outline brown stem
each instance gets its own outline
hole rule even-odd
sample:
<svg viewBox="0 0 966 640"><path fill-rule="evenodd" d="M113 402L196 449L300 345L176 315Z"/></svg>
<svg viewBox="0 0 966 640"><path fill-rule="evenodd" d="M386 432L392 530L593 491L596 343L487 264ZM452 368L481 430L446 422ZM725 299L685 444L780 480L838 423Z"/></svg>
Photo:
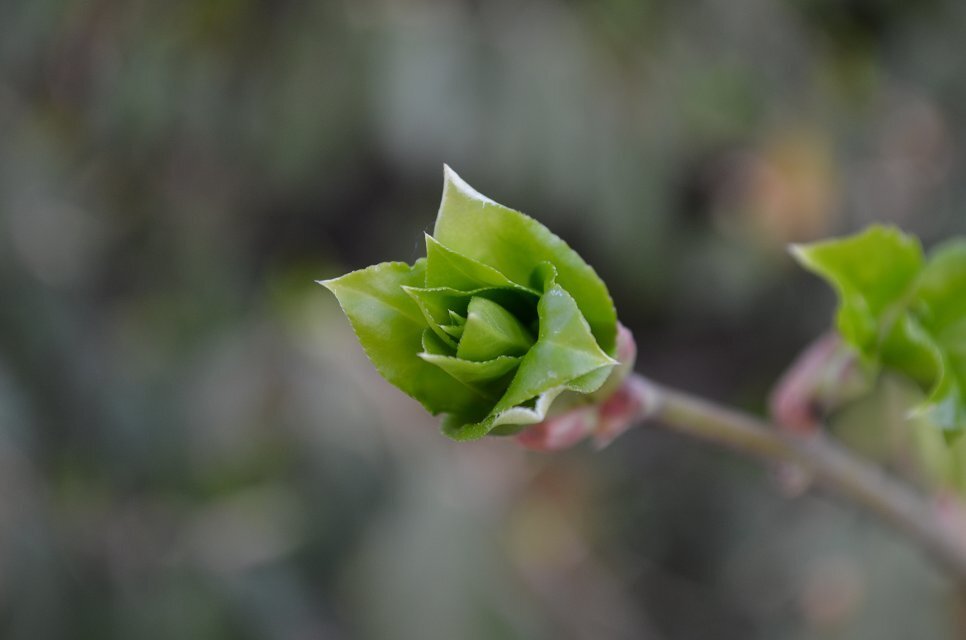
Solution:
<svg viewBox="0 0 966 640"><path fill-rule="evenodd" d="M946 569L966 585L966 536L960 535L938 517L937 511L929 500L873 465L852 454L821 433L798 437L782 431L755 417L720 406L682 392L663 387L635 374L631 387L639 394L647 415L672 430L763 458L792 462L813 476L816 482L847 498L891 524L917 542Z"/></svg>

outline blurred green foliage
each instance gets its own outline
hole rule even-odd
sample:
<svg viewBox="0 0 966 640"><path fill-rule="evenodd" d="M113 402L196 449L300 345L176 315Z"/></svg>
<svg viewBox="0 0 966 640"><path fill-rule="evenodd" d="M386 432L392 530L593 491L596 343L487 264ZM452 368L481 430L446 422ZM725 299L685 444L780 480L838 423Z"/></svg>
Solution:
<svg viewBox="0 0 966 640"><path fill-rule="evenodd" d="M453 446L414 404L378 380L332 301L311 281L386 259L413 260L438 202L444 161L484 192L528 212L561 234L602 274L640 345L640 367L657 379L758 409L769 384L800 347L827 325L833 300L820 283L795 270L783 247L877 221L893 221L931 242L964 230L964 4L950 0L915 3L736 0L537 2L203 0L194 2L13 0L0 4L0 631L4 638L939 638L951 634L954 620L944 579L897 536L816 498L784 501L759 467L649 429L632 433L601 454L525 455L503 441ZM869 437L844 424L857 446Z"/></svg>

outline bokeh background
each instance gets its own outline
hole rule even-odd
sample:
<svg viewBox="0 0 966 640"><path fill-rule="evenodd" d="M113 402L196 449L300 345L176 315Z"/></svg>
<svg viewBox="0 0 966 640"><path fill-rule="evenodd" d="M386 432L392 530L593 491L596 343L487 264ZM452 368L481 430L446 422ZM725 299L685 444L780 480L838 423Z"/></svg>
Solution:
<svg viewBox="0 0 966 640"><path fill-rule="evenodd" d="M823 285L793 265L784 247L884 220L919 233L927 244L966 230L966 4L953 0L695 0L493 1L293 0L10 0L0 3L0 638L545 639L947 638L961 632L951 582L905 539L826 495L785 498L772 468L651 428L633 430L601 453L584 447L555 456L526 454L504 439L456 445L439 436L433 419L374 374L334 300L312 281L385 260L413 260L435 216L446 161L479 190L546 223L578 249L609 283L622 320L639 336L639 369L659 380L762 413L770 384L805 344L827 327L834 299ZM842 429L866 453L891 464L902 406L877 401Z"/></svg>

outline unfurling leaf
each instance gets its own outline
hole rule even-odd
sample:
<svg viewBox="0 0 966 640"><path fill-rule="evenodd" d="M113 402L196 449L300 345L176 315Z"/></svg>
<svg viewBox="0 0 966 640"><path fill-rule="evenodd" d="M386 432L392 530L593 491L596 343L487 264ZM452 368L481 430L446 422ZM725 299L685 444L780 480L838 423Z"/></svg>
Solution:
<svg viewBox="0 0 966 640"><path fill-rule="evenodd" d="M618 320L607 288L593 270L567 244L535 220L483 197L447 167L442 200L433 236L426 236L427 257L411 265L388 262L319 283L334 292L370 359L384 378L422 403L432 414L444 413L443 432L457 440L515 433L527 425L543 422L553 401L563 394L569 407L604 387L609 378L627 375L629 364L616 370ZM605 389L616 388L612 380Z"/></svg>
<svg viewBox="0 0 966 640"><path fill-rule="evenodd" d="M966 239L955 239L938 247L925 257L917 239L891 227L874 226L855 236L793 248L793 253L804 266L829 281L840 296L836 324L841 337L857 351L870 372L883 368L895 371L915 381L925 392L926 398L915 411L950 434L966 429Z"/></svg>

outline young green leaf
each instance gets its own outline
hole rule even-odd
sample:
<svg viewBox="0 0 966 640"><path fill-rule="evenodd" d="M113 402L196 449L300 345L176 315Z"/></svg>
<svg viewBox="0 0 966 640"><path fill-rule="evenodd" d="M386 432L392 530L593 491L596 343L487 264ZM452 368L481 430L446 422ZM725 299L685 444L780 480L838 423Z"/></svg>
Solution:
<svg viewBox="0 0 966 640"><path fill-rule="evenodd" d="M934 423L946 430L958 430L966 427L966 240L954 240L939 247L933 251L918 281L913 306L914 312L932 341L938 364L937 379L927 401L922 408Z"/></svg>
<svg viewBox="0 0 966 640"><path fill-rule="evenodd" d="M334 293L368 356L385 379L419 401L432 413L455 413L486 416L492 405L492 400L455 379L440 368L421 359L418 354L422 351L422 336L426 323L418 307L402 287L423 283L426 262L419 259L413 267L402 263L383 263L320 283Z"/></svg>
<svg viewBox="0 0 966 640"><path fill-rule="evenodd" d="M426 235L427 259L426 286L432 288L446 288L464 291L471 291L486 288L505 288L516 289L536 295L540 295L538 291L514 282L494 268L448 249L431 236Z"/></svg>
<svg viewBox="0 0 966 640"><path fill-rule="evenodd" d="M417 399L433 413L445 413L443 432L460 440L517 432L522 426L543 420L555 398L566 391L575 396L598 392L615 366L616 313L605 286L588 265L561 240L534 220L482 197L447 167L444 194L436 224L437 237L426 237L427 257L410 266L388 262L322 283L335 293L369 357L386 379Z"/></svg>
<svg viewBox="0 0 966 640"><path fill-rule="evenodd" d="M465 291L449 288L427 288L403 286L404 290L416 303L423 314L429 327L445 342L455 349L459 338L453 331L448 331L443 327L453 324L453 314L465 317L471 300L475 297L486 298L508 310L523 322L531 322L535 317L534 305L537 299L532 293L514 288L490 288ZM462 334L462 327L457 333Z"/></svg>
<svg viewBox="0 0 966 640"><path fill-rule="evenodd" d="M919 384L927 396L915 412L949 433L966 428L966 241L954 240L936 249L925 259L918 241L894 228L875 226L855 236L795 248L794 253L806 267L829 280L840 296L837 325L844 340L861 353L870 369L881 366L906 376Z"/></svg>
<svg viewBox="0 0 966 640"><path fill-rule="evenodd" d="M572 295L602 349L613 356L616 339L616 312L606 287L591 267L562 240L532 218L503 206L480 194L466 183L447 166L443 196L434 231L435 239L453 251L495 269L517 284L529 287L535 266L542 262L550 262L558 272L558 283Z"/></svg>
<svg viewBox="0 0 966 640"><path fill-rule="evenodd" d="M537 341L524 357L506 393L484 420L475 423L461 416L451 416L444 420L443 432L455 439L466 440L480 437L503 425L509 425L510 429L502 429L503 434L518 431L517 425L532 424L543 420L554 399L568 389L588 394L600 387L613 367L618 363L601 349L572 297L560 285L555 285L539 301L540 332Z"/></svg>
<svg viewBox="0 0 966 640"><path fill-rule="evenodd" d="M458 358L474 361L484 361L504 355L513 356L521 356L526 353L534 343L534 338L518 319L498 304L482 297L476 296L471 299L468 308L468 315L456 353Z"/></svg>
<svg viewBox="0 0 966 640"><path fill-rule="evenodd" d="M867 356L874 354L880 340L890 327L883 325L896 320L896 306L904 304L904 299L922 269L922 249L917 240L894 228L875 225L852 237L793 247L793 253L805 267L828 280L840 295L837 325L842 337Z"/></svg>

